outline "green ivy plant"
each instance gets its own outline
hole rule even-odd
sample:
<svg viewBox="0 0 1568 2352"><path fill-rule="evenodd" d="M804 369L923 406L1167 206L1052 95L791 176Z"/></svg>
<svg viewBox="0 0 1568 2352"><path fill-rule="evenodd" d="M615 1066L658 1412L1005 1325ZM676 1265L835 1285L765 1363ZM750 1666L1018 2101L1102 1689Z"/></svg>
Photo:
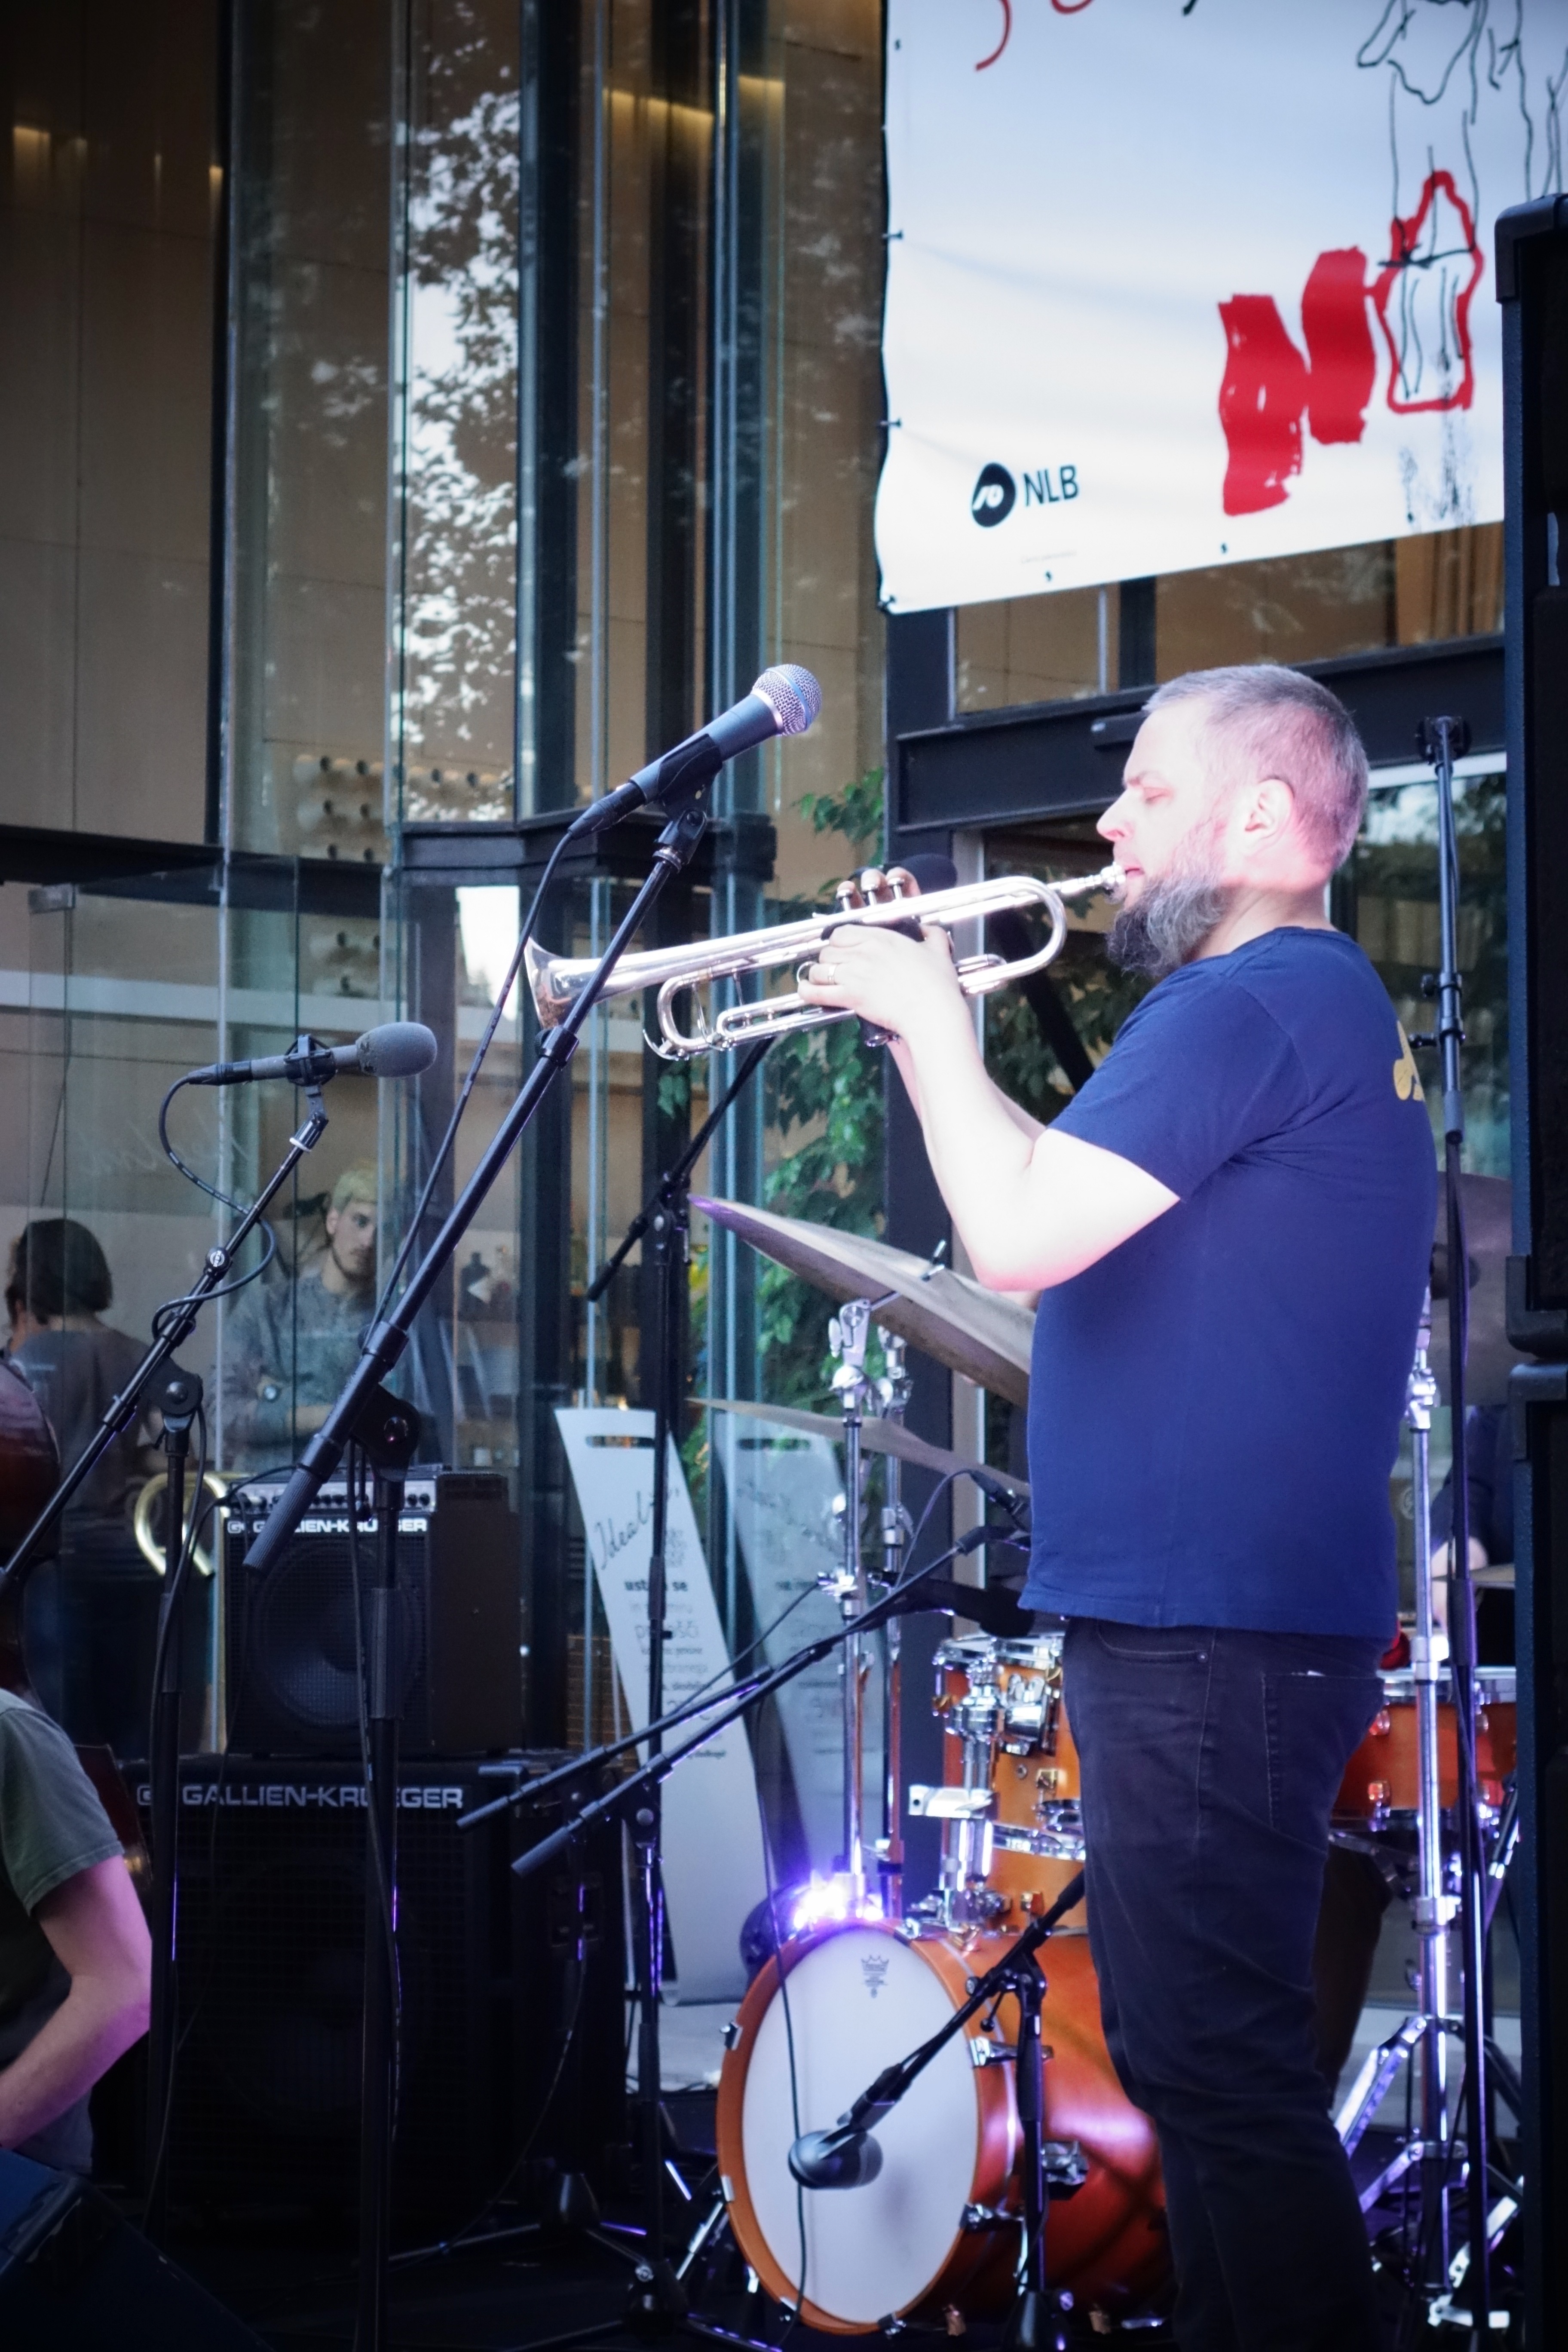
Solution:
<svg viewBox="0 0 1568 2352"><path fill-rule="evenodd" d="M784 1036L773 1048L764 1067L770 1129L786 1147L765 1177L765 1204L776 1213L868 1236L881 1229L885 1084L884 1055L862 1044L858 1024L852 1020ZM770 1260L758 1277L759 1329L764 1383L770 1402L821 1408L829 1394L833 1360L825 1344L828 1307L821 1294ZM883 776L874 769L838 794L807 794L799 805L816 835L838 836L845 845L839 873L864 864L875 855L883 832ZM779 920L797 919L831 903L831 879L812 900L779 908Z"/></svg>

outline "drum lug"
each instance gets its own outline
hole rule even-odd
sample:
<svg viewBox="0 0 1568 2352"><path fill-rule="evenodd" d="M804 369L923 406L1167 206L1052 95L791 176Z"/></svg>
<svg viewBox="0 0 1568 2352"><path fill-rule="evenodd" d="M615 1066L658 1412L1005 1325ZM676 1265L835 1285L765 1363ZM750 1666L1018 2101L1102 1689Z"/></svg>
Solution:
<svg viewBox="0 0 1568 2352"><path fill-rule="evenodd" d="M723 2029L722 2037L722 2043L726 2052L732 2052L738 2047L743 2037L743 2028L737 2018L729 2021Z"/></svg>
<svg viewBox="0 0 1568 2352"><path fill-rule="evenodd" d="M994 2064L1016 2062L1017 2053L1016 2046L998 2042L984 2036L976 2036L970 2041L969 2047L972 2064L977 2070Z"/></svg>
<svg viewBox="0 0 1568 2352"><path fill-rule="evenodd" d="M1020 2215L972 2201L964 2206L962 2218L962 2227L966 2232L991 2231L1019 2226Z"/></svg>
<svg viewBox="0 0 1568 2352"><path fill-rule="evenodd" d="M1079 2141L1048 2141L1044 2142L1042 2151L1048 2190L1052 2197L1064 2198L1072 2195L1087 2179L1089 2164Z"/></svg>

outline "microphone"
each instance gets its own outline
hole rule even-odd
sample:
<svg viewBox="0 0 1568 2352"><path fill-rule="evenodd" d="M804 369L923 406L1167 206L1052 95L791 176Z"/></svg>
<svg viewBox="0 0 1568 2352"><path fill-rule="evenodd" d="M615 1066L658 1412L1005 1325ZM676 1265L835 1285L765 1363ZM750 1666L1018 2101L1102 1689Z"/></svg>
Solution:
<svg viewBox="0 0 1568 2352"><path fill-rule="evenodd" d="M1001 1474L979 1465L965 1465L965 1473L988 1498L996 1502L1005 1508L1017 1527L1022 1527L1029 1512L1030 1501L1028 1490Z"/></svg>
<svg viewBox="0 0 1568 2352"><path fill-rule="evenodd" d="M786 664L770 667L760 676L747 696L586 809L578 817L570 830L580 835L601 831L638 807L656 801L697 772L698 781L705 783L720 765L775 737L801 734L809 729L821 709L821 688L811 672L796 665Z"/></svg>
<svg viewBox="0 0 1568 2352"><path fill-rule="evenodd" d="M802 2187L814 2189L855 2188L873 2181L882 2170L884 2153L879 2141L867 2129L841 2125L831 2131L816 2131L800 2136L789 2149L787 2160L790 2172Z"/></svg>
<svg viewBox="0 0 1568 2352"><path fill-rule="evenodd" d="M214 1087L284 1077L296 1086L319 1086L340 1074L350 1073L389 1078L414 1076L432 1066L438 1049L435 1033L420 1023L395 1022L378 1025L350 1044L329 1048L309 1034L301 1035L286 1054L206 1066L187 1074L185 1084Z"/></svg>

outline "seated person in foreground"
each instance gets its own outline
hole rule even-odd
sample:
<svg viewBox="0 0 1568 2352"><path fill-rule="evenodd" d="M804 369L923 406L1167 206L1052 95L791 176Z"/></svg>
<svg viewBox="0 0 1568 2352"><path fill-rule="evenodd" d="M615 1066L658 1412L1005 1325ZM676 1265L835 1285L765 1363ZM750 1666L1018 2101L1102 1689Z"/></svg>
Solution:
<svg viewBox="0 0 1568 2352"><path fill-rule="evenodd" d="M147 2029L151 1971L150 1936L118 1841L65 1733L30 1703L0 1690L0 2146L56 2168L87 2174L93 2146L87 2098L92 2086Z"/></svg>

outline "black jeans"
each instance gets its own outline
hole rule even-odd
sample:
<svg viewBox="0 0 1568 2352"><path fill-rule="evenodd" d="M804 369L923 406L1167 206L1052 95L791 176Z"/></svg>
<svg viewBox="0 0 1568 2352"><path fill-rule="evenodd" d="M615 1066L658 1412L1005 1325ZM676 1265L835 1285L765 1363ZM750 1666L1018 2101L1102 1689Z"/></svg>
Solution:
<svg viewBox="0 0 1568 2352"><path fill-rule="evenodd" d="M1334 2134L1316 2057L1310 1969L1332 1802L1350 1756L1381 1702L1374 1641L1204 1629L1152 1629L1077 1619L1067 1628L1065 1702L1081 1759L1089 1935L1109 2048L1125 2090L1158 2127L1177 2287L1175 2330L1182 2352L1375 2352L1381 2341L1367 2240L1346 2158Z"/></svg>

